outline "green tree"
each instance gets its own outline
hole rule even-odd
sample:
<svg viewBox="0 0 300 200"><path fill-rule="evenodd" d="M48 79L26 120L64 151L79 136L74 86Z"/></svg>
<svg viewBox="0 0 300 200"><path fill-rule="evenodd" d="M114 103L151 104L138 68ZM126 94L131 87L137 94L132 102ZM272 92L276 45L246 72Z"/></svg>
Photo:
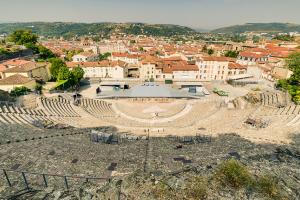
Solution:
<svg viewBox="0 0 300 200"><path fill-rule="evenodd" d="M22 86L20 87L15 87L10 93L10 95L14 96L18 96L25 95L29 92L30 92L30 89L26 87Z"/></svg>
<svg viewBox="0 0 300 200"><path fill-rule="evenodd" d="M34 54L38 54L39 52L38 46L36 44L32 43L27 43L24 45L27 49L31 49L32 50Z"/></svg>
<svg viewBox="0 0 300 200"><path fill-rule="evenodd" d="M84 75L84 70L80 67L75 67L75 68L71 70L71 72L72 76L70 78L74 79L72 80L74 81L72 81L74 85L78 84L83 77Z"/></svg>
<svg viewBox="0 0 300 200"><path fill-rule="evenodd" d="M207 53L210 55L214 54L214 50L212 49L208 49Z"/></svg>
<svg viewBox="0 0 300 200"><path fill-rule="evenodd" d="M247 38L246 36L242 36L237 34L238 35L235 35L231 37L231 41L236 42L244 42L248 39Z"/></svg>
<svg viewBox="0 0 300 200"><path fill-rule="evenodd" d="M291 78L292 80L295 84L299 84L300 78L300 52L295 52L297 53L293 53L289 55L289 56L286 60L287 65L290 70L293 71L293 74Z"/></svg>
<svg viewBox="0 0 300 200"><path fill-rule="evenodd" d="M284 80L279 80L276 87L281 88L289 92L289 93L292 97L292 100L297 103L300 104L300 53L298 52L297 52L289 55L289 56L286 60L286 64L289 69L293 72L292 76L288 79Z"/></svg>
<svg viewBox="0 0 300 200"><path fill-rule="evenodd" d="M67 67L65 66L61 66L63 67L60 67L57 75L57 79L58 81L63 80L69 80L71 75L71 73Z"/></svg>
<svg viewBox="0 0 300 200"><path fill-rule="evenodd" d="M259 43L260 39L260 37L258 36L253 36L252 39L253 43Z"/></svg>
<svg viewBox="0 0 300 200"><path fill-rule="evenodd" d="M225 57L229 57L236 58L238 57L239 53L238 51L226 51L224 55Z"/></svg>
<svg viewBox="0 0 300 200"><path fill-rule="evenodd" d="M8 54L8 51L6 49L2 48L0 48L0 55L7 54Z"/></svg>
<svg viewBox="0 0 300 200"><path fill-rule="evenodd" d="M52 51L45 47L41 45L38 45L37 48L38 48L39 56L40 58L46 60L52 58L56 57L55 56L55 55Z"/></svg>
<svg viewBox="0 0 300 200"><path fill-rule="evenodd" d="M19 45L32 44L36 44L37 42L38 36L34 34L33 34L31 30L15 30L9 37L9 41L12 42L13 42Z"/></svg>
<svg viewBox="0 0 300 200"><path fill-rule="evenodd" d="M103 54L101 54L99 55L99 59L100 61L105 60L109 59L107 58L111 56L111 53L107 52Z"/></svg>
<svg viewBox="0 0 300 200"><path fill-rule="evenodd" d="M61 68L67 68L66 64L65 63L65 62L60 59L56 58L53 58L49 60L51 64L50 71L52 78L56 80L58 79L58 75Z"/></svg>
<svg viewBox="0 0 300 200"><path fill-rule="evenodd" d="M83 49L80 49L76 50L64 50L64 51L66 55L65 59L68 61L72 61L72 57L75 55L80 53L83 52Z"/></svg>
<svg viewBox="0 0 300 200"><path fill-rule="evenodd" d="M273 38L274 40L287 41L295 41L295 38L293 36L287 35L278 35Z"/></svg>
<svg viewBox="0 0 300 200"><path fill-rule="evenodd" d="M40 59L47 60L47 59L55 57L54 53L52 51L45 47L37 44L38 36L34 34L33 34L31 30L16 30L10 35L8 40L15 43L16 44L20 45L24 45L27 48L33 50L33 51L35 54L39 54Z"/></svg>

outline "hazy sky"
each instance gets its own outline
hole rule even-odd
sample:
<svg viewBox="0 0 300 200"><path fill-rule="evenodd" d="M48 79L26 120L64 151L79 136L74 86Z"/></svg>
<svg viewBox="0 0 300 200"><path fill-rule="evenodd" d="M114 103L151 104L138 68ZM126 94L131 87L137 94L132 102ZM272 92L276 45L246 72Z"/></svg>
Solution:
<svg viewBox="0 0 300 200"><path fill-rule="evenodd" d="M166 23L190 26L196 28L208 28L208 29L230 25L247 23L248 22L283 22L300 23L300 0L0 0L0 22L47 21L89 22L135 22L158 23Z"/></svg>

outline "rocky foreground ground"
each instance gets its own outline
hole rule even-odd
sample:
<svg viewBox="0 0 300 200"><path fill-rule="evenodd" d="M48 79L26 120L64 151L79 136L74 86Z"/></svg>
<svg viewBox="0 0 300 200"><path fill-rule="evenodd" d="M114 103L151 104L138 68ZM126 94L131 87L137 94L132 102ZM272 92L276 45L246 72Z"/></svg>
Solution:
<svg viewBox="0 0 300 200"><path fill-rule="evenodd" d="M175 137L155 138L139 138L129 137L116 144L95 143L90 140L91 129L80 129L56 127L48 129L39 129L15 126L1 127L0 134L0 169L6 169L13 187L9 187L3 173L0 174L0 198L5 199L229 199L300 199L300 135L291 135L293 143L286 145L264 144L255 144L238 136L233 133L223 134L216 138L199 140L195 138L179 138ZM21 172L44 173L66 176L95 177L103 177L107 179L99 181L95 180L69 179L68 190L60 177L49 180L48 188L44 186L40 176L25 175L29 182L29 191L25 186ZM111 127L97 129L103 132L117 132Z"/></svg>

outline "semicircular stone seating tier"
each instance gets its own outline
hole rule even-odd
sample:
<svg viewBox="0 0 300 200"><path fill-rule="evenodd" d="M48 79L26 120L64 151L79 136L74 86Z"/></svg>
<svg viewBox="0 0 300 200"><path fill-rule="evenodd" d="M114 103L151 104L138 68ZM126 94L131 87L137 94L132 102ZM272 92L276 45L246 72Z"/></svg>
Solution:
<svg viewBox="0 0 300 200"><path fill-rule="evenodd" d="M61 117L80 117L80 116L74 109L71 103L71 102L64 98L60 97L49 98L41 97L42 98L38 98L38 105L46 111L50 116Z"/></svg>
<svg viewBox="0 0 300 200"><path fill-rule="evenodd" d="M80 105L85 111L94 116L98 118L105 118L112 117L116 117L116 113L112 110L112 104L102 100L98 100L85 98L81 98L80 101Z"/></svg>
<svg viewBox="0 0 300 200"><path fill-rule="evenodd" d="M52 122L52 119L42 109L31 109L15 106L10 106L2 105L4 106L0 106L0 124L14 124L27 125L31 126L37 121L45 121Z"/></svg>
<svg viewBox="0 0 300 200"><path fill-rule="evenodd" d="M172 116L158 119L154 117L153 119L146 119L130 116L123 113L119 111L115 108L115 104L109 103L105 101L92 99L82 98L80 102L80 106L86 111L98 118L108 123L119 126L126 127L187 127L192 125L219 110L215 104L211 102L205 102L201 101L201 103L195 102L191 102L185 105L184 109Z"/></svg>
<svg viewBox="0 0 300 200"><path fill-rule="evenodd" d="M259 117L267 118L268 119L274 122L278 122L278 126L280 123L280 125L295 126L300 126L300 105L290 104L283 106L284 105L274 106L270 106L263 104L259 109L255 115Z"/></svg>

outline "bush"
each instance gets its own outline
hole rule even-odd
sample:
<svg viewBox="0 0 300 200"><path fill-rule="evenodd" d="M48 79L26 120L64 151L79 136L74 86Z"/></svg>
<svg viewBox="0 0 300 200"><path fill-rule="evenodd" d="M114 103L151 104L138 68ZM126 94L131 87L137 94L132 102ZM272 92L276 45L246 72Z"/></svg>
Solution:
<svg viewBox="0 0 300 200"><path fill-rule="evenodd" d="M207 181L201 177L197 177L190 181L189 180L189 185L188 183L186 193L188 198L193 199L206 199L208 194L207 193Z"/></svg>
<svg viewBox="0 0 300 200"><path fill-rule="evenodd" d="M237 58L239 54L239 52L237 51L226 51L224 55L226 57Z"/></svg>
<svg viewBox="0 0 300 200"><path fill-rule="evenodd" d="M0 55L3 54L1 55L5 55L9 53L6 49L0 47Z"/></svg>
<svg viewBox="0 0 300 200"><path fill-rule="evenodd" d="M250 173L246 167L238 161L233 159L231 159L221 164L216 172L215 177L223 186L229 186L235 188L249 187L253 182L253 179Z"/></svg>
<svg viewBox="0 0 300 200"><path fill-rule="evenodd" d="M156 185L152 191L152 193L156 199L167 199L171 198L172 194L172 192L169 186L163 181L161 182L160 182Z"/></svg>
<svg viewBox="0 0 300 200"><path fill-rule="evenodd" d="M273 199L284 199L282 195L281 196L280 188L278 184L278 182L275 177L273 177L269 175L264 175L260 177L259 177L257 182L256 185L257 191L263 195L264 196Z"/></svg>
<svg viewBox="0 0 300 200"><path fill-rule="evenodd" d="M14 96L18 96L25 95L29 92L32 91L26 87L22 86L21 87L17 87L13 89L10 93L10 95Z"/></svg>

